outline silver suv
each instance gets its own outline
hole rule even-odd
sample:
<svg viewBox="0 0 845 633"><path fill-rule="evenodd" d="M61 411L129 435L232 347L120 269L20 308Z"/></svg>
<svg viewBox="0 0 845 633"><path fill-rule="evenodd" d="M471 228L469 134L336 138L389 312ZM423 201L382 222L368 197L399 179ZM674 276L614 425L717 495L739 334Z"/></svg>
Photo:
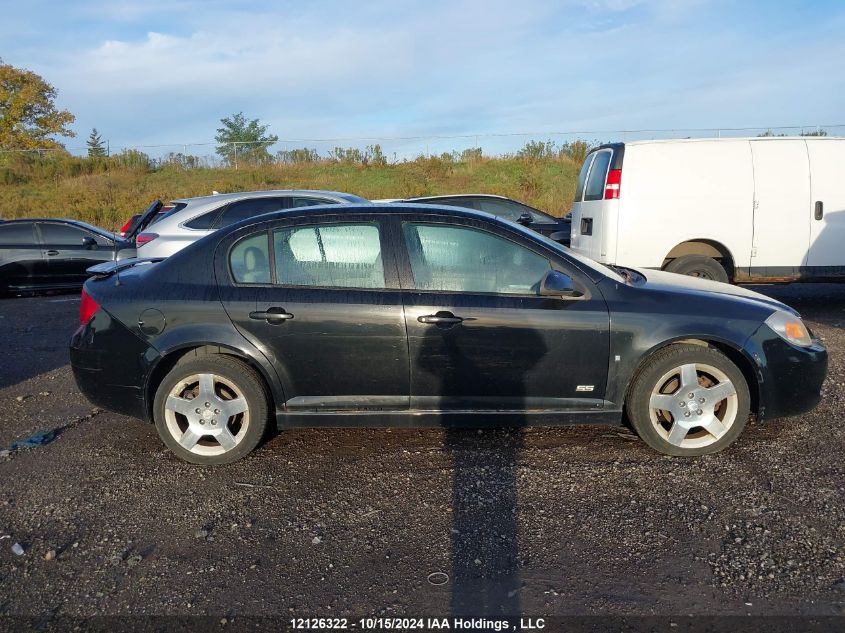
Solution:
<svg viewBox="0 0 845 633"><path fill-rule="evenodd" d="M152 258L167 257L218 229L248 218L270 212L299 207L332 204L369 203L369 201L355 195L339 192L304 190L271 190L266 191L242 192L181 199L172 201L165 213L159 213L163 206L157 201L142 216L134 233L138 258Z"/></svg>

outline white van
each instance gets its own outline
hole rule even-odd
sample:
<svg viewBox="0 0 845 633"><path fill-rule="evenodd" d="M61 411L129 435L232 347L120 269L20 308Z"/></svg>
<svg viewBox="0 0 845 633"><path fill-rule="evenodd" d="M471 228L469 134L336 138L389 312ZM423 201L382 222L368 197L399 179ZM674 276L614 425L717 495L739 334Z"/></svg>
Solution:
<svg viewBox="0 0 845 633"><path fill-rule="evenodd" d="M571 249L606 264L660 269L734 283L845 279L845 138L821 137L762 137L758 138L643 141L603 145L589 153L580 172L572 214Z"/></svg>

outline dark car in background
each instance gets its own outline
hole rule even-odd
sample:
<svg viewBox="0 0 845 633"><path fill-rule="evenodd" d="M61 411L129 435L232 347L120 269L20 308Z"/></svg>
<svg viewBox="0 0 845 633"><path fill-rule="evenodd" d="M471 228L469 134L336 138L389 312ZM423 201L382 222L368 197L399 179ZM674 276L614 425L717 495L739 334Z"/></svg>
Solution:
<svg viewBox="0 0 845 633"><path fill-rule="evenodd" d="M193 463L229 463L252 451L271 426L521 426L529 424L622 423L625 414L642 439L657 451L682 457L722 451L740 435L752 411L760 419L801 413L818 404L828 354L791 307L748 290L670 273L601 266L520 225L466 208L406 204L303 207L254 217L217 230L163 260L132 260L101 265L83 289L78 328L70 343L71 363L79 389L97 406L154 422L163 442L178 456Z"/></svg>
<svg viewBox="0 0 845 633"><path fill-rule="evenodd" d="M459 195L445 195L410 198L390 202L402 202L418 204L448 205L473 209L486 212L511 221L517 222L558 242L568 246L570 242L571 221L569 216L558 218L518 201L502 196L487 194L463 194Z"/></svg>
<svg viewBox="0 0 845 633"><path fill-rule="evenodd" d="M135 257L134 245L100 228L80 221L61 219L39 218L4 221L0 223L0 295L43 290L63 290L80 288L89 275L85 270L94 265L113 260Z"/></svg>

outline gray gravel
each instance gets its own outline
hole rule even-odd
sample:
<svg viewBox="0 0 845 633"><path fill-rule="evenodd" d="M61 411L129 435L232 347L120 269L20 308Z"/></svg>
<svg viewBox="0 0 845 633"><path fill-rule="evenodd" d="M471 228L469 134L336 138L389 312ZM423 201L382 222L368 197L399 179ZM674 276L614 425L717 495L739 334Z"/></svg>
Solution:
<svg viewBox="0 0 845 633"><path fill-rule="evenodd" d="M68 295L0 300L3 361L0 370L0 449L40 431L56 430L48 444L0 455L0 615L201 614L220 618L271 614L309 616L389 614L422 615L521 613L530 616L564 614L845 614L845 433L841 411L845 410L845 286L800 285L762 289L798 307L831 351L830 374L819 409L805 416L750 425L737 444L721 455L685 460L657 456L622 427L585 427L474 431L370 429L307 429L284 432L238 464L209 469L181 463L166 451L149 425L95 409L77 392L67 363L66 342L75 326L78 302ZM11 551L16 542L25 549L19 557Z"/></svg>

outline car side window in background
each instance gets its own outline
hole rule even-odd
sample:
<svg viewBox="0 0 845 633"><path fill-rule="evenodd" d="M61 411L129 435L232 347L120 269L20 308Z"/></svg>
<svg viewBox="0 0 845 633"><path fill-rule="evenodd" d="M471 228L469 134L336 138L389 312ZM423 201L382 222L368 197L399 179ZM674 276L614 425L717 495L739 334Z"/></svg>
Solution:
<svg viewBox="0 0 845 633"><path fill-rule="evenodd" d="M601 151L596 153L586 186L584 198L585 201L594 201L603 199L606 178L611 157L611 151Z"/></svg>
<svg viewBox="0 0 845 633"><path fill-rule="evenodd" d="M365 288L385 288L384 272L378 226L373 224L337 224L329 225L291 227L274 231L274 246L277 282L282 285L328 287Z"/></svg>
<svg viewBox="0 0 845 633"><path fill-rule="evenodd" d="M422 290L483 293L520 294L538 294L541 280L551 267L547 259L511 241L480 230L464 227L408 223L402 227L409 254L412 272L416 288Z"/></svg>
<svg viewBox="0 0 845 633"><path fill-rule="evenodd" d="M89 233L81 229L67 225L48 223L41 223L40 227L43 243L46 248L66 247L81 248L83 237L94 237Z"/></svg>
<svg viewBox="0 0 845 633"><path fill-rule="evenodd" d="M188 228L202 230L210 230L214 226L216 218L220 215L221 211L219 208L201 215L185 223L184 226Z"/></svg>
<svg viewBox="0 0 845 633"><path fill-rule="evenodd" d="M554 222L555 218L544 214L518 202L509 200L503 200L495 198L483 198L477 200L477 209L484 211L505 219L516 221L521 215L526 213L530 215L533 222L543 223Z"/></svg>
<svg viewBox="0 0 845 633"><path fill-rule="evenodd" d="M590 167L595 155L591 154L586 157L579 174L577 182L574 202L578 202L582 201L585 186Z"/></svg>
<svg viewBox="0 0 845 633"><path fill-rule="evenodd" d="M269 239L266 231L255 235L241 239L230 251L230 266L234 280L239 283L250 284L269 284L271 280L269 249Z"/></svg>
<svg viewBox="0 0 845 633"><path fill-rule="evenodd" d="M221 215L212 228L222 228L243 220L267 213L289 208L289 198L284 197L276 198L271 198L256 198L238 201L227 206L223 211Z"/></svg>
<svg viewBox="0 0 845 633"><path fill-rule="evenodd" d="M296 196L292 198L290 207L293 208L322 205L327 204L338 204L331 200L316 198L300 197Z"/></svg>
<svg viewBox="0 0 845 633"><path fill-rule="evenodd" d="M29 222L24 223L17 223L4 225L0 224L0 249L29 248L38 248L39 246L34 231L33 224Z"/></svg>

